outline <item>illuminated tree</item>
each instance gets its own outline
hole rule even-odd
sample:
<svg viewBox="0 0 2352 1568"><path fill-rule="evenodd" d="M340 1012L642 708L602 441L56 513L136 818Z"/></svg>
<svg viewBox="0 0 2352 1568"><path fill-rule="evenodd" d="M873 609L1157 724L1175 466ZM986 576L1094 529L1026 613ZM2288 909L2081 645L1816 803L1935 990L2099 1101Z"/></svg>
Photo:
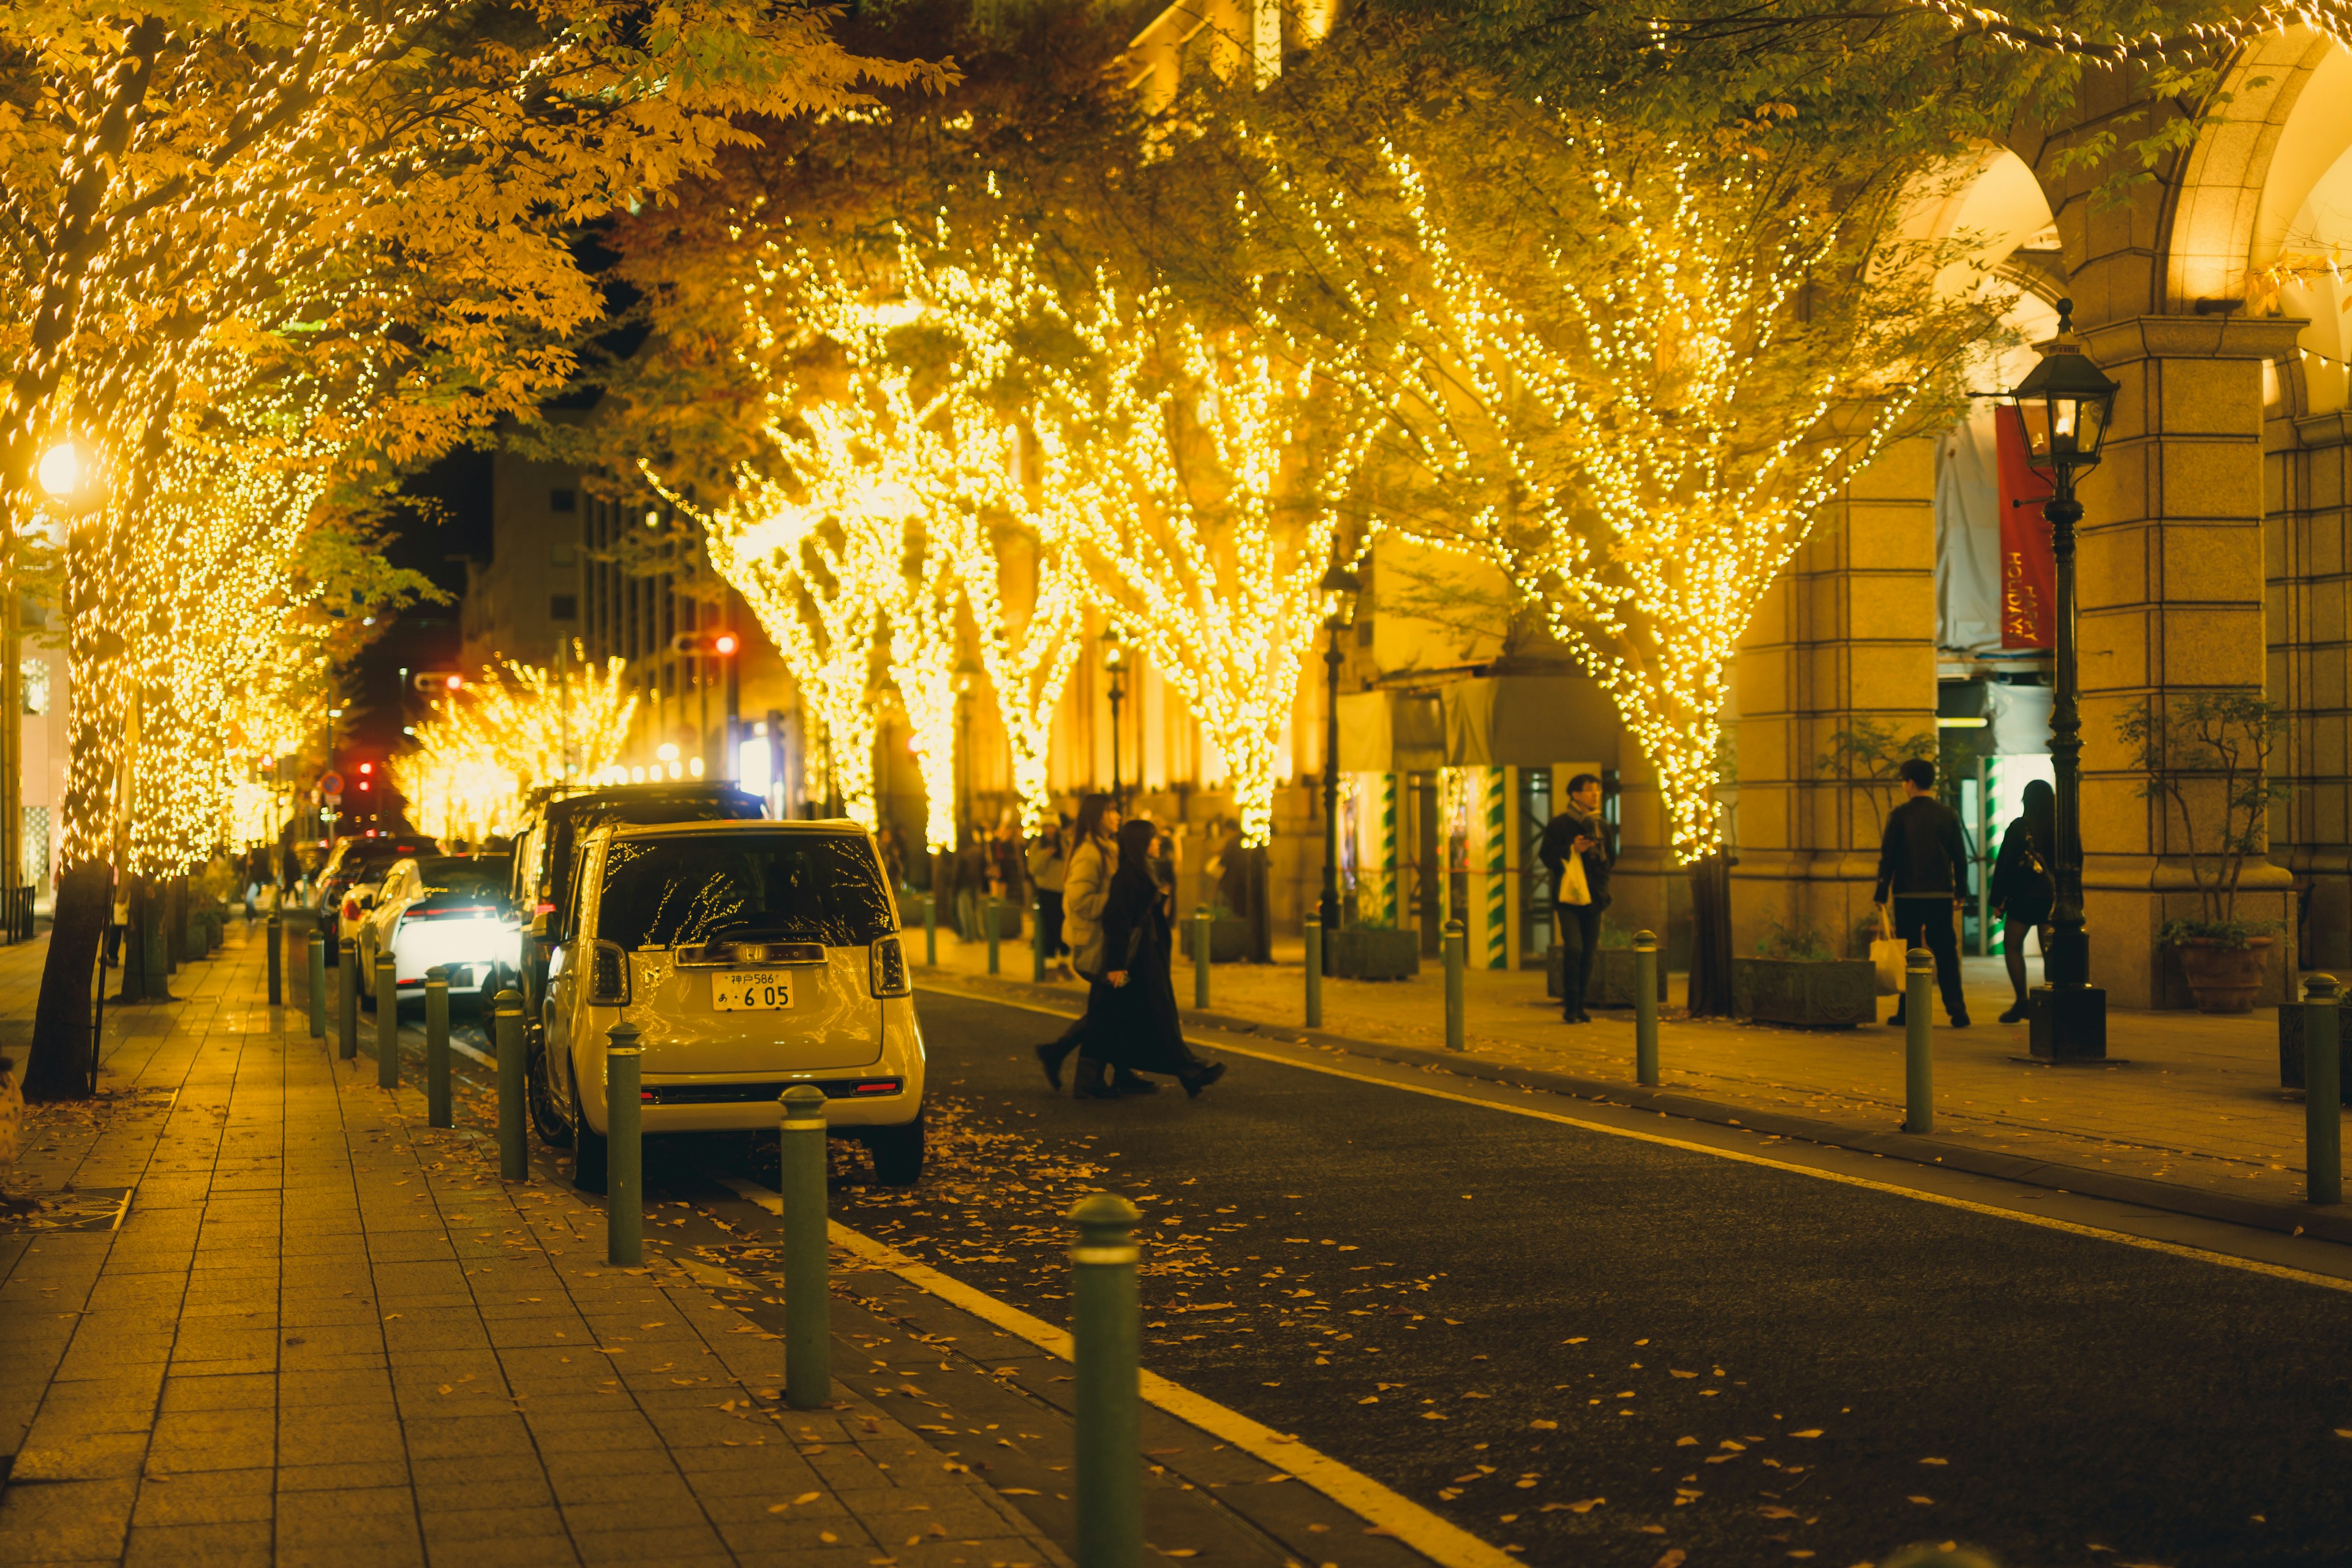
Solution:
<svg viewBox="0 0 2352 1568"><path fill-rule="evenodd" d="M373 5L231 0L169 12L27 0L0 13L0 539L26 531L37 509L34 457L71 436L100 495L68 531L66 591L78 781L66 798L63 879L26 1087L37 1094L74 1093L87 1030L88 974L107 901L105 862L112 856L110 764L83 753L119 742L133 664L113 658L141 609L119 593L152 497L176 488L170 453L205 410L255 388L308 383L352 394L360 432L345 444L349 468L381 479L507 415L528 415L570 374L565 339L602 315L602 294L572 252L577 226L646 200L752 136L748 118L846 107L861 81L940 80L940 72L854 58L833 41L829 13L720 0L664 12L657 26L620 0L541 0L528 8L452 9L433 0Z"/></svg>
<svg viewBox="0 0 2352 1568"><path fill-rule="evenodd" d="M435 705L434 717L415 727L412 748L388 760L392 781L407 801L412 821L438 838L477 841L489 834L513 831L532 789L566 780L602 777L619 756L637 701L623 677L624 660L613 657L599 669L575 641L572 667L565 674L510 659L484 668L480 677Z"/></svg>
<svg viewBox="0 0 2352 1568"><path fill-rule="evenodd" d="M1107 287L1063 320L1083 350L1073 370L1053 374L1036 414L1045 505L1086 571L1092 595L1148 653L1223 756L1244 846L1263 846L1270 835L1277 753L1294 704L1303 659L1318 630L1318 584L1331 563L1339 495L1347 489L1358 455L1355 419L1335 383L1274 357L1244 334L1214 339L1179 317L1163 297L1123 295Z"/></svg>
<svg viewBox="0 0 2352 1568"><path fill-rule="evenodd" d="M858 493L858 464L847 448L849 420L831 421L820 415L807 421L814 458L782 479L745 471L733 500L701 516L713 564L743 595L792 672L821 749L821 774L844 813L870 829L877 825L874 751L877 725L871 688L887 599L901 574L901 559L871 525L867 500Z"/></svg>

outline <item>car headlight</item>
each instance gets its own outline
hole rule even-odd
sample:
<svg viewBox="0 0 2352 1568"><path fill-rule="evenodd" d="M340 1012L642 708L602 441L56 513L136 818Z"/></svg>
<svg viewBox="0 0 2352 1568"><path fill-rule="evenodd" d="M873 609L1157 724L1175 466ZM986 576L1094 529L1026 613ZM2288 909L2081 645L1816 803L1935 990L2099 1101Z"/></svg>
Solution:
<svg viewBox="0 0 2352 1568"><path fill-rule="evenodd" d="M869 946L869 980L871 994L877 998L903 997L911 994L910 980L900 938L895 933L876 939Z"/></svg>
<svg viewBox="0 0 2352 1568"><path fill-rule="evenodd" d="M625 1005L630 1000L630 983L625 955L615 943L599 941L592 945L587 1001L595 1005Z"/></svg>

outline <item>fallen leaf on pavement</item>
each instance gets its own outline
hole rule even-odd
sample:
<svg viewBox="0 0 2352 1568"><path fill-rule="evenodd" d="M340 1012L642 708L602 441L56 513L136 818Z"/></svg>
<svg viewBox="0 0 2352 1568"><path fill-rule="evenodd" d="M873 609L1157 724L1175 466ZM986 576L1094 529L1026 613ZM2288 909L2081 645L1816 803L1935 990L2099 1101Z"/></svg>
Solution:
<svg viewBox="0 0 2352 1568"><path fill-rule="evenodd" d="M1933 1500L1926 1496L1911 1495L1906 1500L1913 1503L1922 1505L1932 1505Z"/></svg>
<svg viewBox="0 0 2352 1568"><path fill-rule="evenodd" d="M1940 1467L1948 1465L1948 1460L1939 1458L1923 1458L1918 1463L1927 1466L1936 1466Z"/></svg>
<svg viewBox="0 0 2352 1568"><path fill-rule="evenodd" d="M1687 1553L1681 1548L1671 1548L1661 1555L1653 1568L1680 1568L1686 1560Z"/></svg>
<svg viewBox="0 0 2352 1568"><path fill-rule="evenodd" d="M1805 1439L1817 1438L1822 1435L1822 1429L1807 1429L1793 1432L1788 1435L1793 1437Z"/></svg>
<svg viewBox="0 0 2352 1568"><path fill-rule="evenodd" d="M1559 1426L1559 1422L1552 1420L1538 1418L1530 1421L1529 1426L1530 1429L1538 1430L1557 1430Z"/></svg>

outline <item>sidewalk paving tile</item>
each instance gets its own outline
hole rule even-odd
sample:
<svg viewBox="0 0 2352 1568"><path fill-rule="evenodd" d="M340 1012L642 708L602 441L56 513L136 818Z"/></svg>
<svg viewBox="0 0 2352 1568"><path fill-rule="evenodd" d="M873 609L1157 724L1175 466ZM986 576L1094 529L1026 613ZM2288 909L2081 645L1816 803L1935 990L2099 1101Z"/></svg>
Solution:
<svg viewBox="0 0 2352 1568"><path fill-rule="evenodd" d="M174 1003L108 1009L100 1099L84 1106L36 1108L31 1157L12 1171L13 1190L135 1189L114 1229L0 1231L1 1447L16 1463L0 1500L0 1565L71 1563L414 1565L764 1563L866 1568L878 1552L905 1568L1066 1565L1066 1558L982 1485L845 1387L838 1395L863 1432L779 1409L782 1347L694 1283L663 1270L604 1266L602 1212L556 1180L503 1184L485 1129L429 1130L418 1089L379 1089L370 1055L345 1063L308 1036L299 1012L257 1006L263 953L234 931L228 948L173 975ZM44 943L0 951L0 1010L29 1011Z"/></svg>

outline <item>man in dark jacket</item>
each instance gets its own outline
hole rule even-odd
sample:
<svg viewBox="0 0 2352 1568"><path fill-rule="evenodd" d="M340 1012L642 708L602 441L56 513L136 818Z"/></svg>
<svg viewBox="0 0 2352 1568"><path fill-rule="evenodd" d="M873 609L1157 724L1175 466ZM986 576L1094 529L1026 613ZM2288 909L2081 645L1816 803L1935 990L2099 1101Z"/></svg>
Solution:
<svg viewBox="0 0 2352 1568"><path fill-rule="evenodd" d="M1935 763L1924 758L1906 760L1897 770L1906 799L1887 815L1874 898L1883 917L1886 914L1891 895L1893 932L1909 948L1924 946L1934 955L1944 1004L1953 1027L1968 1027L1954 917L1968 889L1967 851L1958 815L1935 797ZM1891 1023L1905 1022L1905 998L1899 998Z"/></svg>
<svg viewBox="0 0 2352 1568"><path fill-rule="evenodd" d="M1554 909L1564 952L1561 965L1563 1019L1570 1023L1591 1022L1584 1000L1598 951L1601 915L1610 901L1609 885L1611 860L1600 816L1602 785L1595 774L1580 773L1570 782L1567 806L1547 825L1538 847L1538 857L1552 878ZM1570 856L1580 859L1590 900L1580 904L1563 899L1563 877Z"/></svg>

